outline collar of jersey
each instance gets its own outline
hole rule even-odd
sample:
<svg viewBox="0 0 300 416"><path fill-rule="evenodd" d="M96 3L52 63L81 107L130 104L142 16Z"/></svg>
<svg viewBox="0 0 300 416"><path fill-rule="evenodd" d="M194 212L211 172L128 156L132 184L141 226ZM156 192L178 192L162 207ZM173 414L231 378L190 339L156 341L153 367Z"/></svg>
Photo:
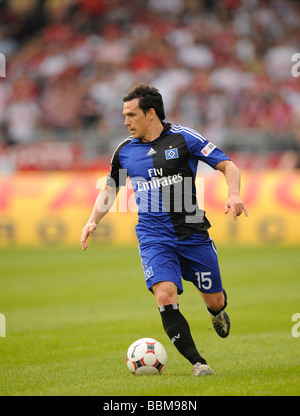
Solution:
<svg viewBox="0 0 300 416"><path fill-rule="evenodd" d="M133 143L138 143L145 144L145 145L153 143L165 136L167 134L171 127L171 124L169 123L162 122L164 128L163 129L159 137L158 137L152 141L146 143L142 142L140 138L136 139L135 139L131 137L132 144Z"/></svg>

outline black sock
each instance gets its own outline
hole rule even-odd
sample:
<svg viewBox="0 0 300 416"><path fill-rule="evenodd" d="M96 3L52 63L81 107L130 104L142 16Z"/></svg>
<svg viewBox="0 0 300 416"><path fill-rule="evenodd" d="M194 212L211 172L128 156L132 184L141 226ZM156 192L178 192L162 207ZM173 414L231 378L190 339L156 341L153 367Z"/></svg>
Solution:
<svg viewBox="0 0 300 416"><path fill-rule="evenodd" d="M194 365L195 363L199 362L206 365L206 360L202 357L197 350L194 342L191 335L190 330L188 323L184 317L179 310L178 304L169 304L171 305L160 306L159 309L161 315L163 326L167 334L171 340L180 353Z"/></svg>

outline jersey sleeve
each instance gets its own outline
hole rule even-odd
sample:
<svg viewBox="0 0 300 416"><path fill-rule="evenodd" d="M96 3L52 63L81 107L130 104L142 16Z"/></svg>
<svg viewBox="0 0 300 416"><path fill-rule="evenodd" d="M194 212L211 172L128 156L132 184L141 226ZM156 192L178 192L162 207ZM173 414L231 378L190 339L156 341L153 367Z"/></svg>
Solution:
<svg viewBox="0 0 300 416"><path fill-rule="evenodd" d="M106 184L111 187L115 187L117 188L121 186L125 186L126 185L127 175L127 170L122 167L120 160L120 152L123 147L126 143L123 142L118 146L113 155L111 160L110 171L107 177Z"/></svg>
<svg viewBox="0 0 300 416"><path fill-rule="evenodd" d="M191 129L187 129L189 132L185 132L185 136L187 144L188 149L191 156L209 165L213 168L220 162L226 160L230 160L230 158L218 147L195 131Z"/></svg>

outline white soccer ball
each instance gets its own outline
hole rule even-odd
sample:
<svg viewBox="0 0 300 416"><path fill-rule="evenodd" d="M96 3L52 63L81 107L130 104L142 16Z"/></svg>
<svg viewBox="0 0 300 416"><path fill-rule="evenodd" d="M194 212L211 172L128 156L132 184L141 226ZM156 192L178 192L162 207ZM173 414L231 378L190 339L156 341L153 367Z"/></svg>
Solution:
<svg viewBox="0 0 300 416"><path fill-rule="evenodd" d="M127 351L127 355L126 360L127 366L131 373L138 375L144 375L161 374L167 362L167 354L165 349L162 344L158 341L152 338L141 338L130 345Z"/></svg>

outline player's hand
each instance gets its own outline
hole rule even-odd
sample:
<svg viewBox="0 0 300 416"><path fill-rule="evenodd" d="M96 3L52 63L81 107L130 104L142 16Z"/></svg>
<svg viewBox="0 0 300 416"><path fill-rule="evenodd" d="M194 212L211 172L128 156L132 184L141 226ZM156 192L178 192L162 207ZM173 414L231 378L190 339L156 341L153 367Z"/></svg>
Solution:
<svg viewBox="0 0 300 416"><path fill-rule="evenodd" d="M96 228L96 224L95 222L91 222L86 224L82 231L81 238L81 245L84 252L88 247L88 246L86 242L87 238L93 236L93 233Z"/></svg>
<svg viewBox="0 0 300 416"><path fill-rule="evenodd" d="M226 215L229 211L231 209L234 221L236 221L238 216L240 216L244 210L245 216L249 217L248 216L248 214L247 209L243 201L239 195L238 194L234 194L229 197L224 206L224 212Z"/></svg>

